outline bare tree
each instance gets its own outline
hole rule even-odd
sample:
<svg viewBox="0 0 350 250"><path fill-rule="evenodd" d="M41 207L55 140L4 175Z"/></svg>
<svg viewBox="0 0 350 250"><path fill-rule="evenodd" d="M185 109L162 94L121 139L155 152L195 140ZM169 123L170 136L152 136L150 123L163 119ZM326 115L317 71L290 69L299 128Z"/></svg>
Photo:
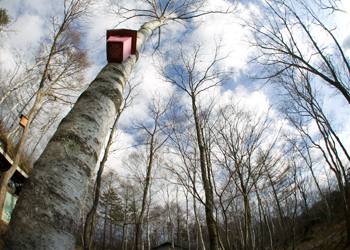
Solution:
<svg viewBox="0 0 350 250"><path fill-rule="evenodd" d="M101 219L102 233L102 249L106 249L113 248L113 244L114 238L113 228L116 222L122 218L122 203L119 195L117 186L118 182L118 176L112 169L104 174L102 178L103 182L102 186L100 189L101 194L99 208L99 215Z"/></svg>
<svg viewBox="0 0 350 250"><path fill-rule="evenodd" d="M197 201L198 201L205 206L205 202L199 192L198 181L197 175L199 170L198 161L199 158L198 153L195 132L193 128L192 124L186 126L185 124L178 121L178 122L174 124L175 128L171 137L173 143L174 151L171 153L175 154L175 159L168 159L165 163L166 169L175 175L179 183L191 194L193 202L192 203L195 221L196 230L197 248L205 250L206 248L202 230L202 224L199 217L199 209ZM178 160L180 159L180 165Z"/></svg>
<svg viewBox="0 0 350 250"><path fill-rule="evenodd" d="M322 20L321 16L326 17L329 23L335 10L339 10L337 6L337 1L330 0L330 1L316 0L311 4L307 1L301 0L295 1L265 0L266 6L262 14L262 18L253 17L253 24L248 24L252 30L253 38L252 45L256 47L260 52L254 60L264 67L263 78L272 79L287 70L299 68L307 71L316 76L320 82L332 87L345 98L350 105L350 86L348 80L350 76L350 65L349 60L346 56L345 51L338 40L335 31L337 27L328 25ZM328 39L317 39L318 34L321 34Z"/></svg>
<svg viewBox="0 0 350 250"><path fill-rule="evenodd" d="M197 46L190 52L183 49L179 51L179 53L176 59L172 60L167 67L163 69L163 75L167 81L175 85L190 98L191 108L191 113L195 129L196 137L195 137L199 153L200 170L201 174L202 182L205 194L205 207L207 224L210 241L210 249L220 249L219 241L214 214L214 195L210 175L209 162L207 161L203 131L204 123L200 116L199 103L200 94L223 83L228 79L230 72L222 71L216 68L219 62L225 58L225 56L221 57L219 53L220 46L217 46L212 59L203 70L200 68L199 64L201 53L201 46Z"/></svg>
<svg viewBox="0 0 350 250"><path fill-rule="evenodd" d="M15 50L14 49L12 53L15 61L15 66L11 71L7 71L4 75L2 71L1 84L1 90L2 96L0 100L0 105L14 92L26 86L30 87L33 85L37 88L37 83L32 85L31 82L37 82L35 78L37 78L35 70L38 66L44 62L46 58L42 56L41 58L37 60L33 65L30 65L26 58L28 56L28 50L30 51L29 47L26 51L20 50Z"/></svg>
<svg viewBox="0 0 350 250"><path fill-rule="evenodd" d="M131 203L132 201L132 193L136 191L133 190L135 189L132 185L132 184L127 181L125 181L121 180L119 189L123 191L119 192L123 200L124 205L124 209L123 213L124 215L122 227L122 243L121 241L122 246L122 250L124 250L128 249L129 238L128 240L128 238L131 219L131 216L130 207L132 207Z"/></svg>
<svg viewBox="0 0 350 250"><path fill-rule="evenodd" d="M302 136L298 138L292 138L289 135L288 141L292 147L292 151L294 155L294 159L293 164L297 164L301 161L303 163L299 163L307 166L317 190L325 204L326 208L326 213L329 220L331 217L331 211L325 192L323 191L318 178L316 168L317 170L317 166L323 163L322 157L315 157L313 153L312 147L306 138ZM305 201L305 209L307 210L307 205ZM300 190L301 194L303 192ZM304 195L302 195L304 200Z"/></svg>
<svg viewBox="0 0 350 250"><path fill-rule="evenodd" d="M273 169L269 168L271 169L266 169L265 173L267 178L272 195L271 201L274 202L276 212L278 216L278 223L272 223L275 230L274 234L276 238L279 238L282 249L287 249L288 245L288 232L286 223L286 219L285 212L283 208L283 203L291 194L293 190L290 187L290 182L287 177L289 172L283 169L285 171L279 171L277 167Z"/></svg>
<svg viewBox="0 0 350 250"><path fill-rule="evenodd" d="M151 126L147 126L147 123L140 123L138 126L140 131L143 131L142 142L141 146L143 145L147 147L147 153L145 158L146 168L146 175L142 181L143 185L143 193L142 202L138 217L136 223L136 238L135 245L136 249L142 249L142 230L144 223L147 203L150 190L152 173L152 169L157 157L158 152L167 140L171 134L166 135L163 131L169 129L170 124L168 124L164 118L171 108L176 100L173 96L160 97L160 93L155 93L152 99L148 105L148 111L150 116L151 122Z"/></svg>
<svg viewBox="0 0 350 250"><path fill-rule="evenodd" d="M277 85L282 87L284 112L300 134L301 142L296 148L300 153L311 172L317 188L322 196L321 188L318 184L314 173L315 157L309 153L319 150L325 163L335 175L342 198L343 209L345 216L347 235L347 245L350 245L349 196L349 180L345 173L349 162L349 153L324 111L320 99L319 91L322 84L327 85L326 89L334 89L337 94L341 94L349 104L350 102L349 82L350 70L349 61L336 33L336 24L332 22L333 14L342 12L338 5L339 1L328 0L330 1L317 0L309 2L301 0L293 1L266 0L263 18L253 17L252 22L248 25L252 30L253 40L252 45L256 47L259 51L254 61L262 65L263 71L261 78L268 79ZM312 124L318 129L318 133L315 137L307 128ZM325 39L318 39L321 33Z"/></svg>
<svg viewBox="0 0 350 250"><path fill-rule="evenodd" d="M47 49L48 49L48 53L43 61L43 64L39 66L41 72L38 82L39 82L37 91L35 93L35 100L28 113L28 120L18 145L18 148L11 168L2 174L0 180L0 204L3 204L6 194L6 186L16 169L20 161L21 155L24 148L25 142L29 129L29 127L36 113L52 90L53 88L57 88L54 84L58 82L62 83L62 78L68 77L69 73L73 74L78 72L85 68L88 65L86 61L86 54L77 47L76 46L78 32L73 30L70 26L74 21L86 13L89 3L88 1L73 1L70 3L65 1L65 7L62 22L58 23L54 17L53 20L53 35L52 42ZM62 68L57 69L51 65L57 60L62 60ZM51 73L51 69L57 71ZM50 78L50 74L52 74L53 79ZM62 58L68 59L65 62Z"/></svg>
<svg viewBox="0 0 350 250"><path fill-rule="evenodd" d="M271 134L271 120L268 113L262 115L252 114L248 111L244 111L239 105L232 103L220 109L218 121L215 127L217 136L216 141L216 147L219 148L219 152L216 156L218 163L226 169L227 174L234 183L238 191L243 196L244 210L244 226L243 249L254 249L252 218L250 204L252 194L259 181L262 181L266 168L273 168L271 157L279 154L273 153L278 134L274 135Z"/></svg>
<svg viewBox="0 0 350 250"><path fill-rule="evenodd" d="M307 146L315 148L321 153L325 162L334 174L337 180L339 190L341 194L346 223L347 235L347 244L350 244L350 233L349 184L349 178L347 174L348 165L350 162L350 154L341 139L324 112L321 103L317 100L319 99L313 79L309 73L299 69L290 72L281 82L286 90L291 104L289 107L284 109L284 111L292 125L297 129L302 139ZM315 137L308 131L307 126L310 123L316 124L319 134Z"/></svg>

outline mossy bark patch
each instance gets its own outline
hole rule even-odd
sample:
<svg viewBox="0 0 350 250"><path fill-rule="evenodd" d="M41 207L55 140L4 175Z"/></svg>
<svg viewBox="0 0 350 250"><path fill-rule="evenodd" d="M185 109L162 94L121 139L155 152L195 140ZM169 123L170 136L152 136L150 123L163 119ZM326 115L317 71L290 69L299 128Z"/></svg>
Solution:
<svg viewBox="0 0 350 250"><path fill-rule="evenodd" d="M79 155L80 151L80 147L76 142L72 140L68 140L64 145L64 146L66 153L70 156L77 157Z"/></svg>

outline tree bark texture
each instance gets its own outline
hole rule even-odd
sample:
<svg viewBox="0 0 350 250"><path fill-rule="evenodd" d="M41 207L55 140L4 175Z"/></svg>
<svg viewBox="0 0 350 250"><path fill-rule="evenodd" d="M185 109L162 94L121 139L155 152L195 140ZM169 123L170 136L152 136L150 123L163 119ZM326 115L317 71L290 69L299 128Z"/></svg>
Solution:
<svg viewBox="0 0 350 250"><path fill-rule="evenodd" d="M52 138L34 166L33 172L26 182L12 215L5 240L5 249L11 250L42 249L48 250L73 249L75 242L79 221L90 177L95 166L107 135L116 114L122 102L122 92L129 76L138 58L138 54L155 29L163 24L162 19L144 24L138 32L137 50L136 55L131 55L122 63L110 63L105 66L87 89L83 92L70 112L61 122Z"/></svg>

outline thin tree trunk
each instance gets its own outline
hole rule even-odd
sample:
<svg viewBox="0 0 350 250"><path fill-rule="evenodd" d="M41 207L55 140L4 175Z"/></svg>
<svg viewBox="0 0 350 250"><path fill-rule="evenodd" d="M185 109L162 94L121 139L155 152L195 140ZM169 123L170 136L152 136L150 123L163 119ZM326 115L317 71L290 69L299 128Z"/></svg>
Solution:
<svg viewBox="0 0 350 250"><path fill-rule="evenodd" d="M244 218L244 249L247 250L252 250L253 248L252 236L251 219L250 208L249 203L249 199L248 195L243 195L244 199L244 207L245 211Z"/></svg>
<svg viewBox="0 0 350 250"><path fill-rule="evenodd" d="M273 192L274 199L275 199L278 211L280 224L281 225L283 241L282 243L283 245L283 249L286 249L287 245L286 234L286 228L284 220L284 217L282 213L282 210L280 202L278 198L277 192L275 186L275 185L269 172L267 170L267 175L269 179Z"/></svg>
<svg viewBox="0 0 350 250"><path fill-rule="evenodd" d="M152 197L152 193L150 192L148 204L147 209L147 250L150 250L151 248L150 231L149 233L150 229L150 225L149 223L150 219L149 214L150 216L150 208Z"/></svg>
<svg viewBox="0 0 350 250"><path fill-rule="evenodd" d="M124 218L122 230L122 250L126 250L127 248L128 228L128 223L127 225L128 217L128 208L129 210L128 203L128 198L129 200L128 191L128 187L126 191L127 192L126 195L124 211Z"/></svg>
<svg viewBox="0 0 350 250"><path fill-rule="evenodd" d="M203 136L201 130L197 109L196 101L194 92L191 96L192 102L192 107L194 118L195 126L197 134L197 140L200 156L200 167L201 171L202 179L205 195L205 206L206 218L209 236L210 245L210 249L213 250L220 249L219 244L217 231L216 224L214 217L214 200L213 193L207 172L208 171L208 167L206 163L205 150L203 140Z"/></svg>
<svg viewBox="0 0 350 250"><path fill-rule="evenodd" d="M315 184L317 188L317 189L322 197L325 203L327 211L327 216L330 221L331 218L331 211L326 197L321 189L321 188L318 181L314 171L312 162L311 158L310 151L311 150L307 149L307 157L302 154L299 150L300 154L304 160L304 161L308 167L310 171ZM306 207L306 202L305 205Z"/></svg>
<svg viewBox="0 0 350 250"><path fill-rule="evenodd" d="M121 239L122 243L122 250L126 249L125 248L125 241L126 231L125 216L124 218L124 222L122 228L122 241Z"/></svg>
<svg viewBox="0 0 350 250"><path fill-rule="evenodd" d="M127 229L128 225L127 223L128 217L128 189L127 192L125 201L124 214L124 218L122 230L122 250L126 250L127 233L128 233Z"/></svg>
<svg viewBox="0 0 350 250"><path fill-rule="evenodd" d="M187 190L185 195L186 197L186 227L187 237L188 247L187 245L188 250L191 250L191 246L190 241L191 241L190 237L189 220L189 201L188 192Z"/></svg>
<svg viewBox="0 0 350 250"><path fill-rule="evenodd" d="M147 214L147 229L146 233L147 241L147 250L148 250L152 249L150 248L151 244L150 239L150 231L149 216L149 209L148 207Z"/></svg>
<svg viewBox="0 0 350 250"><path fill-rule="evenodd" d="M147 201L147 197L151 183L151 175L153 163L154 153L154 143L155 137L154 139L155 133L156 128L157 130L157 126L155 126L152 136L151 136L149 160L147 168L147 171L145 181L145 186L143 191L143 195L141 209L138 219L138 221L136 224L136 240L135 244L136 246L136 250L140 250L142 245L142 231L144 218L146 209Z"/></svg>
<svg viewBox="0 0 350 250"><path fill-rule="evenodd" d="M171 243L171 249L174 249L174 231L173 233L174 224L172 219L171 210L171 204L169 198L169 193L168 195L168 215L169 219L168 230L168 235L169 239L168 239Z"/></svg>
<svg viewBox="0 0 350 250"><path fill-rule="evenodd" d="M40 157L35 164L33 172L26 182L13 212L13 216L8 228L5 245L8 250L21 249L21 246L26 245L27 249L39 250L60 249L73 249L84 199L93 168L96 164L104 142L110 127L122 101L122 94L124 87L141 50L155 29L162 25L163 20L145 23L138 32L137 53L128 57L123 63L109 63L100 73L79 98L73 108L62 121Z"/></svg>
<svg viewBox="0 0 350 250"><path fill-rule="evenodd" d="M269 235L270 248L271 250L275 249L273 247L273 233L272 233L269 221L267 217L267 215L261 203L261 210L263 214L264 218L264 221L267 227Z"/></svg>
<svg viewBox="0 0 350 250"><path fill-rule="evenodd" d="M199 220L198 215L196 203L196 199L197 198L193 197L193 206L195 217L197 227L198 231L199 238L200 242L201 249L204 250L206 249L203 237L201 226L201 224Z"/></svg>
<svg viewBox="0 0 350 250"><path fill-rule="evenodd" d="M292 240L292 250L295 250L296 244L296 231L295 233L296 229L296 221L295 221L297 213L297 206L298 204L297 199L296 190L294 190L294 200L295 198L294 209L292 219L292 233L293 231Z"/></svg>
<svg viewBox="0 0 350 250"><path fill-rule="evenodd" d="M262 212L263 214L262 210L262 206L260 197L257 186L256 187L256 182L254 185L255 189L256 197L257 195L258 207L259 216L260 228L260 244L261 244L260 246L263 250L264 248L264 231L263 227Z"/></svg>
<svg viewBox="0 0 350 250"><path fill-rule="evenodd" d="M109 248L107 249L111 249L113 246L113 224L111 220L110 219L110 223L109 227L110 225L110 231L109 229L110 233L108 234L110 234L109 237Z"/></svg>
<svg viewBox="0 0 350 250"><path fill-rule="evenodd" d="M125 250L128 249L128 240L129 228L129 224L127 224L126 227L126 237L125 246Z"/></svg>
<svg viewBox="0 0 350 250"><path fill-rule="evenodd" d="M120 112L119 110L117 116L114 122L113 126L111 129L110 135L107 143L103 158L102 157L97 175L94 187L93 204L90 210L87 215L85 223L84 232L84 250L90 250L91 248L92 240L93 242L92 236L95 229L96 224L94 222L96 219L96 213L99 202L102 176L104 169L105 164L108 158L109 150L112 144L113 139L115 130L120 117Z"/></svg>
<svg viewBox="0 0 350 250"><path fill-rule="evenodd" d="M35 111L36 111L39 106L41 99L41 93L42 89L39 89L37 97L35 102L28 116L28 120L26 125L24 128L23 133L19 142L16 154L14 158L12 166L6 171L2 173L0 180L0 204L4 204L5 199L7 190L6 188L9 180L15 172L20 162L21 156L24 148L25 142L29 129L30 124L34 116Z"/></svg>
<svg viewBox="0 0 350 250"><path fill-rule="evenodd" d="M244 238L244 230L242 228L242 223L240 219L237 221L239 222L237 226L238 226L238 228L241 240L241 245L244 247L245 246L244 241L245 241Z"/></svg>
<svg viewBox="0 0 350 250"><path fill-rule="evenodd" d="M102 246L102 250L105 250L106 248L106 237L107 225L108 209L108 205L106 205L105 213L104 217L104 221L103 236Z"/></svg>

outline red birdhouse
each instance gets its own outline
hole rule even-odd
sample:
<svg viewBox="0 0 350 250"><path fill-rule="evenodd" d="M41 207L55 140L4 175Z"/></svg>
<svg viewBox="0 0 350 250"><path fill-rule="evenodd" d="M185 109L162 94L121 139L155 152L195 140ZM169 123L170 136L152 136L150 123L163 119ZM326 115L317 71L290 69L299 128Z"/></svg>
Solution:
<svg viewBox="0 0 350 250"><path fill-rule="evenodd" d="M21 120L20 121L20 125L24 128L26 125L28 120L25 116L21 114L20 116Z"/></svg>
<svg viewBox="0 0 350 250"><path fill-rule="evenodd" d="M136 53L137 33L137 31L131 30L119 29L117 30L107 30L107 61L110 62L116 62L120 63L124 61L129 55L134 54Z"/></svg>

